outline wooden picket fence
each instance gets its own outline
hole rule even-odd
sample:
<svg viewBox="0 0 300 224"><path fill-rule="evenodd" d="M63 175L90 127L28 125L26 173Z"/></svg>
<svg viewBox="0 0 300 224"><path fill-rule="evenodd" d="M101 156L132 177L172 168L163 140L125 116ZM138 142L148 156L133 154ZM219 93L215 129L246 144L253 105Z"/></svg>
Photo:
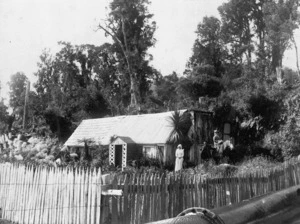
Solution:
<svg viewBox="0 0 300 224"><path fill-rule="evenodd" d="M95 170L47 168L8 164L0 164L0 218L10 220L16 223L50 224L61 223L88 224L101 223L105 224L116 223L128 223L137 224L164 219L176 216L185 209L191 207L203 207L211 209L231 204L300 184L300 163L293 161L271 170L249 173L232 177L211 177L195 174L175 173L161 173L123 174L111 176L109 183L103 183L101 172ZM120 196L112 194L102 194L109 189L115 189L122 190L123 194Z"/></svg>
<svg viewBox="0 0 300 224"><path fill-rule="evenodd" d="M233 177L207 177L199 175L183 174L155 174L151 173L147 174L118 175L113 178L110 188L116 189L120 189L124 192L122 196L102 196L102 202L101 223L109 224L112 223L128 223L137 224L160 220L177 216L183 210L190 207L203 207L211 209L240 202L255 197L263 195L300 184L300 163L290 162L271 170L245 174Z"/></svg>
<svg viewBox="0 0 300 224"><path fill-rule="evenodd" d="M82 169L60 169L24 166L25 165L14 165L6 163L7 164L0 164L0 198L1 218L6 219L21 224L45 224L66 223L83 224L87 223L92 224L100 222L101 184L101 172L96 172L96 170L90 170L86 171Z"/></svg>

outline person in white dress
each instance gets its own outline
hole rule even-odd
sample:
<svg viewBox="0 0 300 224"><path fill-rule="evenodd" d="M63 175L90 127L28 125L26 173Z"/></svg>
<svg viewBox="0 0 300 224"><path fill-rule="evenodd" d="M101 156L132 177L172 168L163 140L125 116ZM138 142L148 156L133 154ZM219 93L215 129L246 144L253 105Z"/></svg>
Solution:
<svg viewBox="0 0 300 224"><path fill-rule="evenodd" d="M182 169L183 161L184 153L184 149L183 149L181 144L180 143L177 147L175 154L176 159L175 164L175 172L180 170Z"/></svg>

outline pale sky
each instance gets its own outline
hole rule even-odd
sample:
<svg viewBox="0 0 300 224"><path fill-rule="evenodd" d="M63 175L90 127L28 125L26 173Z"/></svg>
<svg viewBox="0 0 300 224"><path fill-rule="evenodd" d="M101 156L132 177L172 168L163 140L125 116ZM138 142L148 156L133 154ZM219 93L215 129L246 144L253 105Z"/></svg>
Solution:
<svg viewBox="0 0 300 224"><path fill-rule="evenodd" d="M0 0L0 79L2 83L2 97L7 90L7 83L11 74L21 71L34 82L34 72L38 71L36 66L43 49L48 48L54 53L58 50L57 41L63 41L70 42L77 45L82 44L89 44L100 45L108 41L102 31L95 32L97 25L106 15L109 0ZM217 7L227 0L153 0L148 10L155 15L153 19L157 22L158 29L155 34L157 41L156 46L150 50L154 57L152 64L164 75L171 74L174 70L180 74L184 71L186 63L192 53L191 49L196 38L195 31L198 23L201 22L204 16L218 16ZM286 53L284 64L295 69L295 50ZM297 31L296 39L300 49L300 35Z"/></svg>

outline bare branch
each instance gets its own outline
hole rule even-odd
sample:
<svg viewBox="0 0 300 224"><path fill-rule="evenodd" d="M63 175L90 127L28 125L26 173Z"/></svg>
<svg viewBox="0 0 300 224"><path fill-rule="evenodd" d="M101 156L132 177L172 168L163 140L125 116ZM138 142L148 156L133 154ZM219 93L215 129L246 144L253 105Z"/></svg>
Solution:
<svg viewBox="0 0 300 224"><path fill-rule="evenodd" d="M127 53L129 49L128 48L127 37L126 36L125 29L125 25L124 18L122 15L122 29L124 40L124 42Z"/></svg>
<svg viewBox="0 0 300 224"><path fill-rule="evenodd" d="M99 23L99 28L103 30L115 40L119 45L120 46L123 53L126 59L127 64L129 71L130 72L131 72L131 68L129 60L126 49L124 47L121 41L117 36L117 35L113 29L108 26L107 27L111 30L109 30L100 24Z"/></svg>
<svg viewBox="0 0 300 224"><path fill-rule="evenodd" d="M109 35L122 47L122 44L118 37L114 34L116 33L113 33L113 30L110 30L110 31L106 28L100 24L98 25L99 29L101 29L107 33Z"/></svg>

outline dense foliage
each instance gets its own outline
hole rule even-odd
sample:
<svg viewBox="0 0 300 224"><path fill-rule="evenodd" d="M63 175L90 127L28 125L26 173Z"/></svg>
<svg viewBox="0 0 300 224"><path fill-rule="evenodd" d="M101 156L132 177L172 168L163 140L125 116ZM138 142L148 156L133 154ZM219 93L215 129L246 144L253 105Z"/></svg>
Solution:
<svg viewBox="0 0 300 224"><path fill-rule="evenodd" d="M113 0L110 4L110 12L107 19L104 24L99 24L99 28L105 31L105 34L110 36L113 40L112 48L117 60L117 71L119 74L120 80L120 84L126 83L124 90L130 100L130 107L134 110L139 110L141 102L142 104L149 89L149 79L152 79L156 71L148 64L153 56L146 52L150 47L154 46L155 42L154 33L156 29L156 23L152 20L153 14L148 13L148 8L149 0L134 0L130 1L126 0ZM125 101L125 105L129 104Z"/></svg>
<svg viewBox="0 0 300 224"><path fill-rule="evenodd" d="M113 0L110 5L107 20L99 25L99 29L104 30L106 35L112 38L112 44L104 43L98 46L90 45L74 45L70 43L60 42L61 49L53 56L47 51L42 52L36 73L37 80L33 89L26 94L27 78L23 73L16 73L10 78L10 100L9 104L13 114L8 114L8 109L1 100L0 105L0 130L4 132L13 129L20 129L25 125L25 130L43 136L56 136L63 142L83 119L126 114L156 112L189 108L207 109L214 111L214 125L218 127L227 120L233 125L236 139L236 148L240 149L240 158L245 154L250 155L265 154L279 160L299 155L300 134L299 121L300 115L299 74L291 69L281 67L285 51L292 46L296 47L294 39L294 32L299 26L300 21L298 0L230 0L219 7L220 19L213 17L204 17L196 29L197 37L193 46L193 52L187 63L184 74L160 74L150 64L152 57L148 52L149 48L154 46L156 25L152 15L148 10L149 0ZM173 140L174 144L184 138L179 127L181 124L180 117L175 114L173 118L174 127Z"/></svg>

